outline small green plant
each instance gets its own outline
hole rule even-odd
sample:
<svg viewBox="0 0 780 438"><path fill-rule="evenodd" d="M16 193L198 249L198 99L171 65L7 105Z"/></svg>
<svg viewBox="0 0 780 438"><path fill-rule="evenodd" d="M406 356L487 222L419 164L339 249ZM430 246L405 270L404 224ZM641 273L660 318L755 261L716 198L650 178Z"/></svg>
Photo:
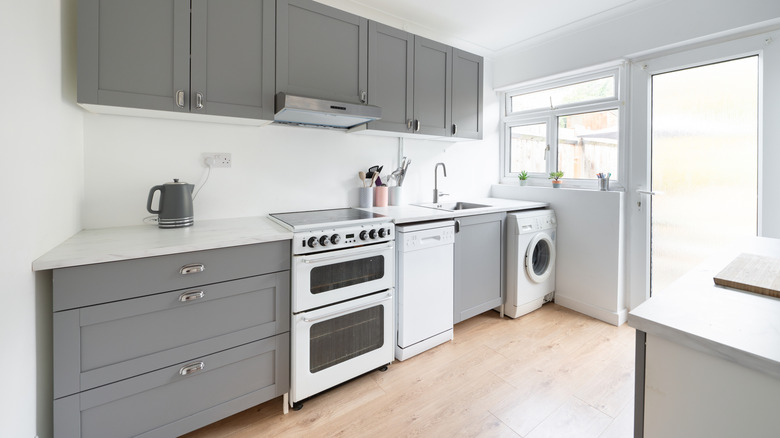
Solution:
<svg viewBox="0 0 780 438"><path fill-rule="evenodd" d="M527 180L528 176L528 175L527 171L523 171L518 174L518 176L519 180L523 181Z"/></svg>
<svg viewBox="0 0 780 438"><path fill-rule="evenodd" d="M551 179L558 182L559 178L563 177L564 173L563 171L557 171L555 172L550 172L548 179Z"/></svg>

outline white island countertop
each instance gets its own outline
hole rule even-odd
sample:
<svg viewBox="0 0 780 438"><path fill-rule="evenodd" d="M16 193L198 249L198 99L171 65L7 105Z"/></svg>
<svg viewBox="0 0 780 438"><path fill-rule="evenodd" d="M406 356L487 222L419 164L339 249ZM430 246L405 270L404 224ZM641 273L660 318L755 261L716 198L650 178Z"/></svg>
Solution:
<svg viewBox="0 0 780 438"><path fill-rule="evenodd" d="M451 200L444 196L441 200L444 204L459 201L487 205L488 207L451 211L436 209L413 204L397 206L361 208L361 210L370 211L390 217L395 224L449 219L467 216L500 212L508 212L549 207L549 203L496 198L471 198Z"/></svg>
<svg viewBox="0 0 780 438"><path fill-rule="evenodd" d="M244 218L197 221L190 227L170 229L161 229L152 224L81 231L33 262L32 269L38 271L83 265L157 256L186 252L245 245L291 239L292 233L265 217L248 217Z"/></svg>
<svg viewBox="0 0 780 438"><path fill-rule="evenodd" d="M780 379L780 299L715 285L712 279L737 256L744 253L780 258L780 239L756 238L749 239L700 265L629 313L628 324L637 329L682 345L736 363Z"/></svg>

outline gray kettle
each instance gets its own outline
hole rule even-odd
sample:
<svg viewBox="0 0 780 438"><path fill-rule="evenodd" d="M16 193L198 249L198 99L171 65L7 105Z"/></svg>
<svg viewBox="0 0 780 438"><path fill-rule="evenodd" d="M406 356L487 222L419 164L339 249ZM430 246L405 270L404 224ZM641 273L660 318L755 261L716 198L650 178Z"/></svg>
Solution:
<svg viewBox="0 0 780 438"><path fill-rule="evenodd" d="M156 185L150 189L147 202L147 209L150 213L158 215L158 224L159 228L176 228L192 226L194 222L192 196L194 185L179 181L178 179L174 179L173 182L168 182L162 185ZM157 210L152 210L152 203L155 191L160 191L159 201Z"/></svg>

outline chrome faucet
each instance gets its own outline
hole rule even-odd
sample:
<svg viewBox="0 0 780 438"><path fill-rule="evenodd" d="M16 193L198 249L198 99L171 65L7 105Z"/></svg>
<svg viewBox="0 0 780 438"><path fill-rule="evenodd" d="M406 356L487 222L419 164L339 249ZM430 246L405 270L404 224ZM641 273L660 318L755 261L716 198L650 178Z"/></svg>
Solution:
<svg viewBox="0 0 780 438"><path fill-rule="evenodd" d="M438 173L438 169L440 165L443 169L443 174L445 178L447 176L445 163L440 162L436 164L434 171L434 175L435 183L433 193L433 203L439 203L439 197L449 195L445 193L440 193L438 189L438 179L437 181Z"/></svg>

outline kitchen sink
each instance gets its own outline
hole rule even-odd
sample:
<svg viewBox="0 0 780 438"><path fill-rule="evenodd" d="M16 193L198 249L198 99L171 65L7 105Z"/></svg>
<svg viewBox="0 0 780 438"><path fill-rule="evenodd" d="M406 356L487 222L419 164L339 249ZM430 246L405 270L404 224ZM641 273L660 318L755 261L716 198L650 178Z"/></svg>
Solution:
<svg viewBox="0 0 780 438"><path fill-rule="evenodd" d="M470 209L491 207L490 205L473 203L463 202L451 202L447 203L436 203L416 204L423 207L441 210L452 211L465 210Z"/></svg>

